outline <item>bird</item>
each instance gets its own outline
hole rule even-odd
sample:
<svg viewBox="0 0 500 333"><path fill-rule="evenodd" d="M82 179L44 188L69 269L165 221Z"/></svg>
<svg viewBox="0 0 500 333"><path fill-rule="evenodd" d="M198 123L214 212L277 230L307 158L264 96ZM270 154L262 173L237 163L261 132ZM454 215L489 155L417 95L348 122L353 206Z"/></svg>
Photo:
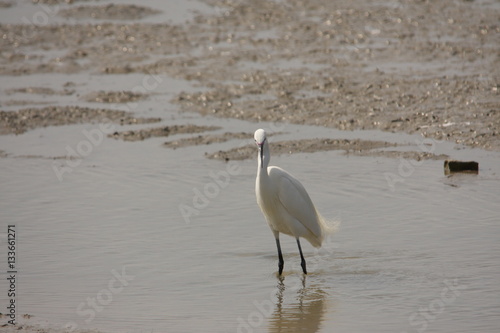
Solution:
<svg viewBox="0 0 500 333"><path fill-rule="evenodd" d="M333 229L316 209L310 197L301 182L288 172L277 166L269 166L270 158L270 150L265 130L259 129L254 132L254 139L258 149L258 165L255 188L257 202L275 238L278 254L278 270L280 277L283 271L284 263L279 237L280 233L295 237L301 258L302 273L307 274L306 262L301 248L300 237L305 238L313 247L320 247L327 234L331 233Z"/></svg>

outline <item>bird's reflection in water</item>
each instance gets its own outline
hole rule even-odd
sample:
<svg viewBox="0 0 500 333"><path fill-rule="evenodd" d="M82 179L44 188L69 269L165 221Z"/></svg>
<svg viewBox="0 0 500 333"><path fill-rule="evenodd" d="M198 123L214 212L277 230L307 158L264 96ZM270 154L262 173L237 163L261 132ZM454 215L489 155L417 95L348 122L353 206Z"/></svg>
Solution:
<svg viewBox="0 0 500 333"><path fill-rule="evenodd" d="M326 311L326 294L321 288L312 286L306 286L306 276L304 275L301 280L290 283L287 287L285 284L285 277L279 275L278 280L275 309L269 320L269 332L275 333L280 332L316 332L320 329L323 318ZM292 300L284 300L289 297Z"/></svg>

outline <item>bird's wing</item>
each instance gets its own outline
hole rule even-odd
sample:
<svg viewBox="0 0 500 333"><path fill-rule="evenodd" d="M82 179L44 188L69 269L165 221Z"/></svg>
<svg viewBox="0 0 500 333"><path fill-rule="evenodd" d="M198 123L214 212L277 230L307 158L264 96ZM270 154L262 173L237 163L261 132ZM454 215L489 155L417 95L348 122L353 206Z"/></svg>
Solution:
<svg viewBox="0 0 500 333"><path fill-rule="evenodd" d="M321 228L317 220L318 220L316 210L307 192L301 183L289 173L282 169L277 167L272 167L270 171L270 177L275 179L278 192L278 197L283 206L289 214L300 222L304 226L308 229L315 235L319 237L321 234Z"/></svg>

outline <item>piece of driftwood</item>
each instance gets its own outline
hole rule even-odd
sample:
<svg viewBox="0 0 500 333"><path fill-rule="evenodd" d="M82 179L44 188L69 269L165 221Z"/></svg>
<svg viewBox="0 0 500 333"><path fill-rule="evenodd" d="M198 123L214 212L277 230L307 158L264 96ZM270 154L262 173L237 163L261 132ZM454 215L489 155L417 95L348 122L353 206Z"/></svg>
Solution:
<svg viewBox="0 0 500 333"><path fill-rule="evenodd" d="M449 160L445 160L444 165L444 169L445 175L450 175L456 173L463 173L478 174L478 166L479 166L478 162L472 161L463 161Z"/></svg>

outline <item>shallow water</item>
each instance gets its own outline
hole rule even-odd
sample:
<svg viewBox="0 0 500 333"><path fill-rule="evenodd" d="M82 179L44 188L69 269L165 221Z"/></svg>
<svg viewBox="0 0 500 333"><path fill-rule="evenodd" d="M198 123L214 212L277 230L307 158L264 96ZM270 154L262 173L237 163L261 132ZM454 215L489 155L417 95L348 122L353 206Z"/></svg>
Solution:
<svg viewBox="0 0 500 333"><path fill-rule="evenodd" d="M68 146L74 149L86 138L82 132L99 129L97 124L39 128L17 136L1 136L0 148L10 155L0 159L0 266L5 274L7 225L17 226L18 320L56 327L89 328L110 332L414 332L496 332L500 324L500 222L500 153L456 147L446 142L427 141L435 154L447 154L456 159L480 161L480 175L443 176L443 161L412 162L398 159L351 156L335 151L272 157L271 164L282 166L300 179L324 216L341 222L339 230L319 251L302 242L310 274L302 275L295 240L282 236L285 265L284 277L277 278L277 258L274 240L255 201L256 160L240 161L230 164L206 159L203 154L252 142L252 138L223 143L172 150L160 146L165 141L190 135L130 142L105 139L80 160L51 159L66 155ZM181 113L167 101L178 91L197 89L184 82L164 77L161 85L136 113L148 117L161 116L164 122L143 127L190 123L222 126L221 132L253 131L260 126L282 134L271 137L271 142L280 140L317 137L373 139L414 145L424 140L417 136L369 131L344 132L323 128L286 124L254 123ZM83 75L47 74L8 78L10 87L52 86L57 90L67 81L75 82L81 95L91 91L130 89L141 82L142 75ZM0 305L5 309L7 284L3 277L0 281ZM74 104L70 97L48 96L61 104ZM81 102L81 106L110 106ZM20 318L25 313L35 316L28 320Z"/></svg>
<svg viewBox="0 0 500 333"><path fill-rule="evenodd" d="M302 180L320 211L327 217L342 221L339 232L319 251L304 243L310 274L305 277L301 274L295 242L289 236L282 239L286 271L282 280L276 277L277 262L273 238L256 204L254 196L255 160L230 163L206 160L203 152L219 147L195 147L173 150L161 147L162 138L134 143L106 140L59 182L50 159L9 157L0 159L2 242L5 247L6 224L16 224L18 240L19 313L29 313L54 325L70 324L82 328L90 327L112 332L209 331L236 332L257 331L288 331L304 326L310 331L417 331L425 326L434 331L495 331L498 326L499 274L499 154L477 150L449 151L446 143L437 143L435 148L480 161L480 175L444 177L441 161L424 161L411 171L399 172L401 161L395 159L347 156L337 151L272 157L272 164L283 166ZM28 150L40 138L34 149L40 154L65 145L52 142L64 135L75 141L81 128L93 128L96 124L34 130L23 135L3 137L1 149ZM283 125L287 136L307 137L318 133L317 128ZM226 130L274 125L224 121ZM196 189L208 196L206 207L192 205ZM184 219L179 210L180 205L192 207L199 214ZM388 172L400 176L403 181L393 184L394 192L385 176ZM343 135L340 131L318 130L332 136ZM215 173L223 187L217 185L210 173ZM1 266L5 267L6 257L2 256Z"/></svg>

